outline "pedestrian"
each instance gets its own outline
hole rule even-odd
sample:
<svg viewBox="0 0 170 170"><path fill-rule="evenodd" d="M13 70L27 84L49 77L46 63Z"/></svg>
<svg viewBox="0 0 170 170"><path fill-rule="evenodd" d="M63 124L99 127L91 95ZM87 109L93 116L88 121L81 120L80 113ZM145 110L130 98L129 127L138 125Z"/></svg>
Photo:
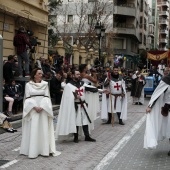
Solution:
<svg viewBox="0 0 170 170"><path fill-rule="evenodd" d="M30 158L35 158L39 155L45 156L49 156L51 153L54 157L60 155L60 152L56 151L53 122L53 113L51 101L49 91L48 84L47 82L42 80L42 72L40 68L36 68L32 71L31 75L30 80L26 85L25 90L25 98L23 110L22 131L22 138L21 145L20 154L26 155Z"/></svg>
<svg viewBox="0 0 170 170"><path fill-rule="evenodd" d="M17 55L18 59L18 63L19 75L20 73L19 77L23 77L23 59L25 63L25 77L29 77L30 76L29 65L29 57L27 53L27 47L28 45L31 50L32 48L32 47L25 33L25 28L21 26L18 31L18 32L14 37L13 44L16 48Z"/></svg>
<svg viewBox="0 0 170 170"><path fill-rule="evenodd" d="M85 96L85 88L86 84L83 83L85 82L80 81L80 72L77 70L73 70L72 73L72 80L68 83L66 84L64 88L63 95L60 107L57 125L56 130L56 138L60 140L62 137L67 136L70 134L74 134L74 142L77 143L79 142L78 137L79 134L81 134L81 128L83 129L85 137L85 141L96 142L96 140L90 137L90 130L91 124L94 120L93 121L94 116L93 113L89 113L88 111L88 107L86 103Z"/></svg>
<svg viewBox="0 0 170 170"><path fill-rule="evenodd" d="M15 78L14 77L13 72L13 68L14 56L13 55L9 55L8 57L8 61L4 63L6 64L3 65L3 77L5 80L5 81L7 84L10 83L11 79Z"/></svg>
<svg viewBox="0 0 170 170"><path fill-rule="evenodd" d="M99 93L98 90L94 91L93 92L93 88L92 91L90 91L86 89L86 95L87 99L88 107L90 113L94 113L95 117L94 119L98 118L97 117L97 115L100 111ZM98 80L97 79L97 75L95 70L93 70L93 74L89 75L88 73L87 75L88 68L87 64L81 64L79 67L81 77L83 82L89 85L91 85L95 87L95 84L96 86Z"/></svg>
<svg viewBox="0 0 170 170"><path fill-rule="evenodd" d="M163 61L162 59L160 64L158 64L158 72L163 76L164 76L164 72L166 65L165 67L164 60Z"/></svg>
<svg viewBox="0 0 170 170"><path fill-rule="evenodd" d="M119 71L117 66L114 66L113 69L112 73L108 72L108 75L104 83L104 87L106 87L110 90L110 94L106 96L106 94L103 94L102 96L102 100L101 119L103 120L107 120L106 124L111 124L111 122L113 126L114 122L114 113L118 113L117 114L119 120L119 124L121 125L124 125L123 119L124 120L128 119L127 118L127 96L125 86L125 82L119 74L118 71Z"/></svg>
<svg viewBox="0 0 170 170"><path fill-rule="evenodd" d="M141 70L139 67L138 71L135 72L135 74L133 74L132 78L132 82L131 95L133 99L133 104L138 105L143 105L144 103L144 85L146 84L145 77L141 74Z"/></svg>
<svg viewBox="0 0 170 170"><path fill-rule="evenodd" d="M149 148L154 149L157 147L159 141L163 140L164 139L169 139L170 137L170 110L169 112L170 106L170 74L166 75L168 76L163 77L159 84L152 95L147 108L146 111L147 114L146 119L146 126L144 138L144 148L149 149ZM168 154L170 157L170 150Z"/></svg>

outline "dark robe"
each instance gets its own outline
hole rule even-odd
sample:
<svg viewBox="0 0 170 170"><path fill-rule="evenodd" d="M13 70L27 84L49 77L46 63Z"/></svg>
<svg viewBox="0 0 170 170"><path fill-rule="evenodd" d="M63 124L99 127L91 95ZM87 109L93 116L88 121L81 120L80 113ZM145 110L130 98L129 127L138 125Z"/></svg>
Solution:
<svg viewBox="0 0 170 170"><path fill-rule="evenodd" d="M138 81L138 77L134 79L132 79L132 81L131 96L134 97L140 98L141 96L142 91L145 84L143 84L143 81L141 82ZM145 80L144 76L141 75L142 80Z"/></svg>

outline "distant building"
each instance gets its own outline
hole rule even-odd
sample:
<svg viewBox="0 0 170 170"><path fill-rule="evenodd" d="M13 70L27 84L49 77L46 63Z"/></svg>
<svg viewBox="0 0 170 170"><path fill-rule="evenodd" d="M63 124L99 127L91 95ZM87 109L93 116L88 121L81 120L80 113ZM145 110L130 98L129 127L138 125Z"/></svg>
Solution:
<svg viewBox="0 0 170 170"><path fill-rule="evenodd" d="M57 28L56 32L62 37L63 36L70 35L71 39L69 40L71 44L75 43L78 44L79 37L85 37L90 30L93 36L95 32L94 27L98 20L105 24L106 30L106 35L102 42L105 43L106 50L105 52L112 54L114 59L115 56L122 57L126 57L126 67L132 67L139 56L140 50L146 50L147 48L148 35L149 27L148 22L149 18L149 14L151 14L150 9L148 4L148 0L128 0L124 1L116 0L101 0L100 2L95 0L63 0L62 6L50 16L56 22ZM94 43L94 41L89 43L89 48L92 48L90 43ZM101 3L105 4L103 8L101 8ZM97 46L93 46L93 48L97 49ZM92 10L96 7L96 11Z"/></svg>

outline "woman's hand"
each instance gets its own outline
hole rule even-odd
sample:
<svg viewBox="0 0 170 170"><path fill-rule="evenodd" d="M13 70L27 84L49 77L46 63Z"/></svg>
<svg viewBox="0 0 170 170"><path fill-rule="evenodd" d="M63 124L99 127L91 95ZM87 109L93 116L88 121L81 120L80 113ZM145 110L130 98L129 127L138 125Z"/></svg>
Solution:
<svg viewBox="0 0 170 170"><path fill-rule="evenodd" d="M33 109L38 113L40 113L43 109L40 107L34 107Z"/></svg>
<svg viewBox="0 0 170 170"><path fill-rule="evenodd" d="M146 113L150 113L151 111L151 107L147 107L146 112Z"/></svg>

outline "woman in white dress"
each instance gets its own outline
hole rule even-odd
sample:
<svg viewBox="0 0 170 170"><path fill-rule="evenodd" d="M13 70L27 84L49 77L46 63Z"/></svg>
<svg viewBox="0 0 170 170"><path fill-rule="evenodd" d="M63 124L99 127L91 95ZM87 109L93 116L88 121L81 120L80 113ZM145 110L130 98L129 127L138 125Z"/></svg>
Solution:
<svg viewBox="0 0 170 170"><path fill-rule="evenodd" d="M48 83L42 80L42 72L40 68L37 68L32 71L30 80L26 85L25 89L24 104L23 111L22 132L22 138L21 145L20 154L28 155L29 158L35 158L39 155L45 156L49 156L51 154L54 156L60 155L60 152L56 151L55 140L54 135L53 116L52 105L49 93Z"/></svg>

